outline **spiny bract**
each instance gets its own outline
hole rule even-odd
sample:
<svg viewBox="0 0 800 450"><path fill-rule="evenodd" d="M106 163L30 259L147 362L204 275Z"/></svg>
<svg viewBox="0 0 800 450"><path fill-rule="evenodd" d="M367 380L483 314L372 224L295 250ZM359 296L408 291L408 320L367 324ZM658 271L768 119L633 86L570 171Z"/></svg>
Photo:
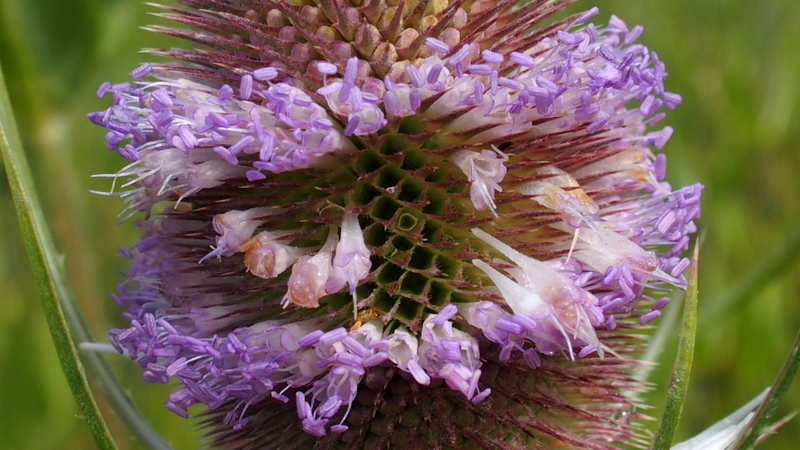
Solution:
<svg viewBox="0 0 800 450"><path fill-rule="evenodd" d="M598 10L543 24L570 2L498 0L180 0L187 9L164 7L164 16L189 28L150 27L155 31L203 44L196 50L149 50L176 62L144 64L132 72L133 83L103 84L97 95L112 94L113 106L88 117L108 130L107 140L130 164L112 177L124 179L125 218L140 214L141 242L123 252L131 261L131 271L116 297L132 327L110 331L112 345L138 362L148 382L180 381L165 406L183 417L191 405L203 403L214 445L239 449L290 448L531 449L558 445L597 449L644 446L641 430L630 420L640 383L629 376L641 338L625 331L658 317L671 287L684 285L685 251L699 211L700 184L673 191L664 180L665 156L651 152L663 146L673 130L648 131L681 97L664 90L664 64L637 40L642 30L614 17L602 28L587 22Z"/></svg>

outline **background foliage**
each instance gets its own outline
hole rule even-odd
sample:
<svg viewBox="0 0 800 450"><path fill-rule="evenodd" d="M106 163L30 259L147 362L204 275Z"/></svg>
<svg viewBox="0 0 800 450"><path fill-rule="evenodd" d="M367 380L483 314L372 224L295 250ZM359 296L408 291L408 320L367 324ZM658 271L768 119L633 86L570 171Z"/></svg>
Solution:
<svg viewBox="0 0 800 450"><path fill-rule="evenodd" d="M678 439L691 436L742 405L774 380L800 322L800 151L800 62L796 44L800 39L800 4L794 0L717 0L709 3L686 0L579 0L572 12L601 6L600 22L614 12L629 23L646 26L641 41L659 53L670 73L666 88L682 94L685 102L666 119L676 131L666 149L669 159L668 179L676 186L699 180L706 185L700 229L706 233L701 253L700 318L692 380ZM101 81L128 81L127 73L148 57L137 52L139 48L184 45L141 30L137 27L160 20L146 14L155 10L134 0L1 0L0 5L0 57L17 118L49 221L64 257L71 283L96 339L104 342L108 326L123 326L117 306L108 298L126 265L115 249L135 242L136 232L131 222L115 227L120 201L87 193L89 189L108 189L108 180L90 179L91 174L116 172L124 162L105 148L101 129L89 123L84 114L108 106L93 95ZM0 440L7 449L93 448L92 440L67 387L54 352L20 237L7 185L0 180L0 407ZM110 360L135 400L177 450L197 448L202 442L192 424L167 412L163 406L169 387L142 384L139 371L126 358L110 356ZM672 341L654 378L653 415L657 416L675 352ZM800 421L793 420L767 442L765 449L794 449L800 438ZM121 448L138 448L111 412L106 416ZM783 413L800 409L800 387L796 384L786 397Z"/></svg>

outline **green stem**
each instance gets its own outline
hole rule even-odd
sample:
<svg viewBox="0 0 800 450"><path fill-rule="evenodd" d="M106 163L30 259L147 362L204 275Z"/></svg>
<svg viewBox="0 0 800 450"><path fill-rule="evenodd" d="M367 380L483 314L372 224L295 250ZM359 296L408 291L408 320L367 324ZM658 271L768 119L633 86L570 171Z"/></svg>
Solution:
<svg viewBox="0 0 800 450"><path fill-rule="evenodd" d="M48 326L68 384L99 448L104 450L117 448L98 408L76 350L74 342L92 342L91 338L66 284L62 264L41 209L16 125L4 78L0 67L0 146L25 245L41 297ZM83 361L114 409L139 440L148 448L158 450L172 449L152 428L135 407L119 385L108 367L97 353L86 352Z"/></svg>
<svg viewBox="0 0 800 450"><path fill-rule="evenodd" d="M664 411L654 437L652 446L652 450L666 450L670 449L678 424L687 393L693 358L697 322L698 284L698 246L696 245L694 250L684 305L683 322L675 365L668 390Z"/></svg>
<svg viewBox="0 0 800 450"><path fill-rule="evenodd" d="M104 450L117 448L103 419L93 396L68 328L65 317L58 300L60 279L59 264L52 249L52 242L36 197L33 191L32 177L24 155L7 93L4 79L0 72L0 146L25 245L43 304L45 314L50 332L66 378L81 411L83 417L90 429L99 448Z"/></svg>

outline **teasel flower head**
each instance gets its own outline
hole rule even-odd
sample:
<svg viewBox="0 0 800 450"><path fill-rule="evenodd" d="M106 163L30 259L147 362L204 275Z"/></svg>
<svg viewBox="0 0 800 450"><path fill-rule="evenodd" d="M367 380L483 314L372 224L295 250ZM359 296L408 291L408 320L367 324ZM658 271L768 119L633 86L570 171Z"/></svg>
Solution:
<svg viewBox="0 0 800 450"><path fill-rule="evenodd" d="M673 190L664 180L666 159L659 153L673 130L654 127L681 98L664 89L665 64L637 40L642 31L613 16L605 27L588 22L597 10L559 20L552 19L569 1L394 0L270 1L179 0L186 9L164 7L163 15L187 28L151 27L154 31L195 41L197 50L149 50L174 62L145 64L131 72L133 82L101 85L98 95L110 95L113 105L88 117L107 129L108 146L130 162L112 177L122 179L123 219L134 217L143 234L139 243L122 251L132 265L116 296L131 327L110 330L111 344L138 362L148 382L179 382L165 405L178 415L204 414L214 445L227 448L388 448L531 449L560 444L595 449L645 446L636 410L642 383L631 376L643 339L635 330L659 316L672 288L684 286L685 251L699 213L700 184Z"/></svg>

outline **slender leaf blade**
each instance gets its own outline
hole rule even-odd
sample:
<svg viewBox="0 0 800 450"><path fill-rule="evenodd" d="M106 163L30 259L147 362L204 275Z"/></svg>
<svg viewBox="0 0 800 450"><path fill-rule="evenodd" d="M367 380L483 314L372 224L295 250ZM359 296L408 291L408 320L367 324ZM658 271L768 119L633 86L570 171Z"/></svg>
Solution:
<svg viewBox="0 0 800 450"><path fill-rule="evenodd" d="M762 436L771 432L773 428L772 420L779 404L785 395L791 385L800 365L800 330L799 330L788 356L780 373L767 394L767 398L763 401L755 416L745 431L741 434L739 438L730 448L739 449L753 449Z"/></svg>
<svg viewBox="0 0 800 450"><path fill-rule="evenodd" d="M683 319L676 360L667 394L664 411L654 437L652 448L656 450L668 450L674 438L685 400L692 367L697 322L698 284L698 246L696 245L692 259L684 307Z"/></svg>
<svg viewBox="0 0 800 450"><path fill-rule="evenodd" d="M671 450L690 450L729 449L730 445L751 421L755 414L753 411L762 405L768 393L768 388L755 398L729 415L695 436L688 440L675 445Z"/></svg>

